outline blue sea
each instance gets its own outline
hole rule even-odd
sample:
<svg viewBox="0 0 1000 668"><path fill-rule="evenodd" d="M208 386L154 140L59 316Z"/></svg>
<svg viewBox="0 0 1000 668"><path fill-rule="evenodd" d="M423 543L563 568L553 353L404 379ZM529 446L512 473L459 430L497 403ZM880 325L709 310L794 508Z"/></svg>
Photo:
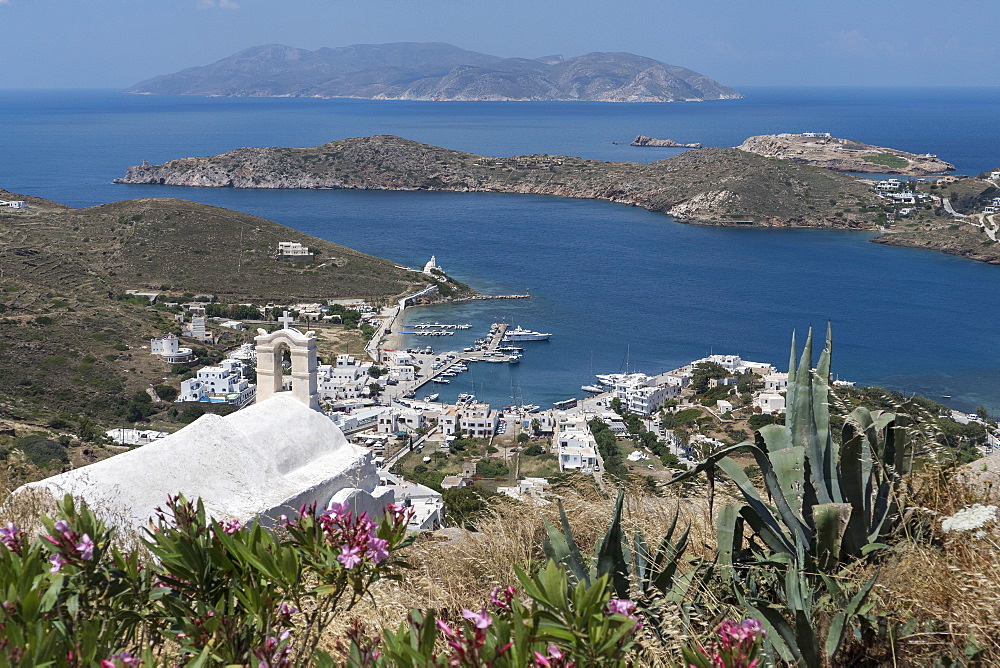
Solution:
<svg viewBox="0 0 1000 668"><path fill-rule="evenodd" d="M413 337L413 344L459 349L500 320L553 334L548 342L527 343L520 365L479 365L441 390L444 399L469 390L498 405L514 400L545 405L574 396L597 374L632 369L658 373L715 351L786 366L791 331L834 324L834 371L840 378L922 394L967 411L981 405L1000 414L1000 268L931 252L873 245L870 233L805 230L751 230L688 226L660 214L610 203L536 196L410 192L235 190L113 185L129 164L217 153L243 146L310 146L341 138L386 133L456 149L497 156L544 152L613 161L654 162L681 150L628 147L635 134L729 147L754 134L818 131L911 151L936 153L968 174L1000 167L1000 88L958 89L745 88L746 100L679 104L532 103L447 103L341 100L131 96L112 91L0 91L0 187L81 207L137 197L178 197L258 214L301 231L411 266L421 265L433 254L448 273L486 293L531 293L529 300L483 302L411 309L406 321L469 323L473 328L448 338Z"/></svg>

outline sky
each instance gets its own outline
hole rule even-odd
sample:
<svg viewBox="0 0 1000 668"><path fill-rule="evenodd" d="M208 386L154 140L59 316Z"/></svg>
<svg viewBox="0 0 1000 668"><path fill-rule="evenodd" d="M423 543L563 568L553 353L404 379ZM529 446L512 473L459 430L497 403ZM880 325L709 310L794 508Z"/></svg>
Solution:
<svg viewBox="0 0 1000 668"><path fill-rule="evenodd" d="M712 0L99 0L0 0L0 88L122 88L152 76L210 63L251 46L276 43L310 49L389 41L447 42L463 48L506 57L574 56L593 51L626 51L693 69L727 85L1000 86L1000 0L743 0L739 2Z"/></svg>

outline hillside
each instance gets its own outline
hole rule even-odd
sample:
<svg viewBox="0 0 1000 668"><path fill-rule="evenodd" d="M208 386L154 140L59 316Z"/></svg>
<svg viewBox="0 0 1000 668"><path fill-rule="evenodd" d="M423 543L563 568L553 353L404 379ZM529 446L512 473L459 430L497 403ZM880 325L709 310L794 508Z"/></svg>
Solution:
<svg viewBox="0 0 1000 668"><path fill-rule="evenodd" d="M50 201L0 191L0 199L23 199L30 205L28 210L0 213L0 420L43 422L61 414L118 421L133 395L163 381L171 368L141 349L151 337L179 329L175 311L158 303L154 309L125 295L129 288L162 292L161 301L191 301L194 295L210 295L222 303L288 303L303 300L355 297L388 300L423 287L420 275L396 268L393 263L291 230L274 222L238 212L180 200L144 198L77 210ZM317 259L293 263L272 257L278 241L298 241L319 251ZM223 346L236 344L240 335L227 333ZM209 358L223 349L208 347Z"/></svg>
<svg viewBox="0 0 1000 668"><path fill-rule="evenodd" d="M895 149L870 145L852 140L831 137L817 133L799 134L777 134L749 137L737 149L769 157L840 171L882 174L896 174L912 176L925 176L954 170L955 166L929 154L915 154Z"/></svg>
<svg viewBox="0 0 1000 668"><path fill-rule="evenodd" d="M568 59L557 56L534 59L501 57L469 51L444 43L394 43L308 50L280 45L268 45L249 48L215 63L145 80L127 89L131 93L255 97L335 97L446 101L549 101L666 102L742 98L738 92L696 72L629 53L591 53Z"/></svg>
<svg viewBox="0 0 1000 668"><path fill-rule="evenodd" d="M873 229L877 200L868 186L855 178L791 162L767 158L734 149L703 148L650 164L601 162L566 156L534 155L495 159L423 144L389 135L341 140L310 148L243 148L215 156L178 159L161 165L132 166L118 183L248 188L331 188L523 193L606 200L638 206L694 223Z"/></svg>

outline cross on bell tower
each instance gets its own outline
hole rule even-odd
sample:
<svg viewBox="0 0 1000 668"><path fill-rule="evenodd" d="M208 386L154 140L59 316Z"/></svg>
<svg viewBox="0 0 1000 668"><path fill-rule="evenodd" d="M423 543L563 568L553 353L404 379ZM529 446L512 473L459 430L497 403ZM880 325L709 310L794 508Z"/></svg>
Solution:
<svg viewBox="0 0 1000 668"><path fill-rule="evenodd" d="M283 329L288 329L294 323L294 319L290 316L287 310L283 312L283 317L277 319L283 324Z"/></svg>

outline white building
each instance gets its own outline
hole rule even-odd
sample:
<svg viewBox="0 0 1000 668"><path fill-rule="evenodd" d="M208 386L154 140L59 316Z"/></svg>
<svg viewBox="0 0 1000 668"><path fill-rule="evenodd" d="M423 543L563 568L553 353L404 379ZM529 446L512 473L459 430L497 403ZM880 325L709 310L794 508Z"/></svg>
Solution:
<svg viewBox="0 0 1000 668"><path fill-rule="evenodd" d="M311 254L308 247L304 247L300 242L279 242L278 249L279 254L283 256L310 256Z"/></svg>
<svg viewBox="0 0 1000 668"><path fill-rule="evenodd" d="M182 363L190 361L194 359L194 355L191 348L184 347L180 347L178 337L171 333L159 338L154 338L150 340L150 350L152 354L163 356L164 361L171 363Z"/></svg>
<svg viewBox="0 0 1000 668"><path fill-rule="evenodd" d="M444 526L444 508L443 495L428 487L404 479L387 472L380 472L379 488L384 488L392 491L396 502L412 510L413 514L408 524L408 529L412 531L433 530Z"/></svg>
<svg viewBox="0 0 1000 668"><path fill-rule="evenodd" d="M783 392L787 389L788 381L788 372L775 372L764 377L764 386L763 391L767 393L776 393Z"/></svg>
<svg viewBox="0 0 1000 668"><path fill-rule="evenodd" d="M253 402L256 397L256 386L242 376L243 364L239 360L226 359L219 366L207 367L198 370L195 378L182 381L180 394L176 402L192 402L227 403L238 406L243 406Z"/></svg>
<svg viewBox="0 0 1000 668"><path fill-rule="evenodd" d="M768 414L779 413L785 413L786 407L785 396L775 393L761 392L754 400L754 406L760 408L762 413Z"/></svg>
<svg viewBox="0 0 1000 668"><path fill-rule="evenodd" d="M19 209L24 209L28 208L26 202L22 201L12 201L0 200L0 207L4 208Z"/></svg>
<svg viewBox="0 0 1000 668"><path fill-rule="evenodd" d="M989 177L990 180L1000 180L1000 171L991 171Z"/></svg>
<svg viewBox="0 0 1000 668"><path fill-rule="evenodd" d="M898 191L902 183L896 178L878 181L875 187L876 191L885 192Z"/></svg>
<svg viewBox="0 0 1000 668"><path fill-rule="evenodd" d="M732 403L726 400L718 400L716 406L716 412L721 415L731 412L734 408Z"/></svg>
<svg viewBox="0 0 1000 668"><path fill-rule="evenodd" d="M436 257L432 255L430 259L425 265L423 269L423 273L431 276L435 276L436 274L443 273L443 270L437 265L436 261Z"/></svg>
<svg viewBox="0 0 1000 668"><path fill-rule="evenodd" d="M489 438L496 432L499 420L497 412L490 409L490 404L473 404L463 409L459 418L459 425L464 435L468 437Z"/></svg>
<svg viewBox="0 0 1000 668"><path fill-rule="evenodd" d="M587 469L593 469L598 463L596 442L583 416L560 419L553 439L558 452L560 471Z"/></svg>
<svg viewBox="0 0 1000 668"><path fill-rule="evenodd" d="M403 382L414 381L416 375L414 367L407 365L391 365L389 368L389 379L399 382Z"/></svg>
<svg viewBox="0 0 1000 668"><path fill-rule="evenodd" d="M183 336L201 341L212 342L214 338L211 332L206 329L206 318L203 314L199 316L193 316L189 327L183 331Z"/></svg>
<svg viewBox="0 0 1000 668"><path fill-rule="evenodd" d="M234 320L228 320L219 323L221 327L223 327L239 331L244 331L244 325L242 321Z"/></svg>
<svg viewBox="0 0 1000 668"><path fill-rule="evenodd" d="M106 431L107 436L114 442L121 445L145 445L166 437L167 433L162 431L152 430L143 430L123 428L118 428Z"/></svg>
<svg viewBox="0 0 1000 668"><path fill-rule="evenodd" d="M612 381L612 391L615 397L621 400L629 412L644 415L649 415L655 412L667 401L678 396L681 389L681 384L675 381L674 377L663 376L651 377L641 373L616 374L609 377Z"/></svg>

